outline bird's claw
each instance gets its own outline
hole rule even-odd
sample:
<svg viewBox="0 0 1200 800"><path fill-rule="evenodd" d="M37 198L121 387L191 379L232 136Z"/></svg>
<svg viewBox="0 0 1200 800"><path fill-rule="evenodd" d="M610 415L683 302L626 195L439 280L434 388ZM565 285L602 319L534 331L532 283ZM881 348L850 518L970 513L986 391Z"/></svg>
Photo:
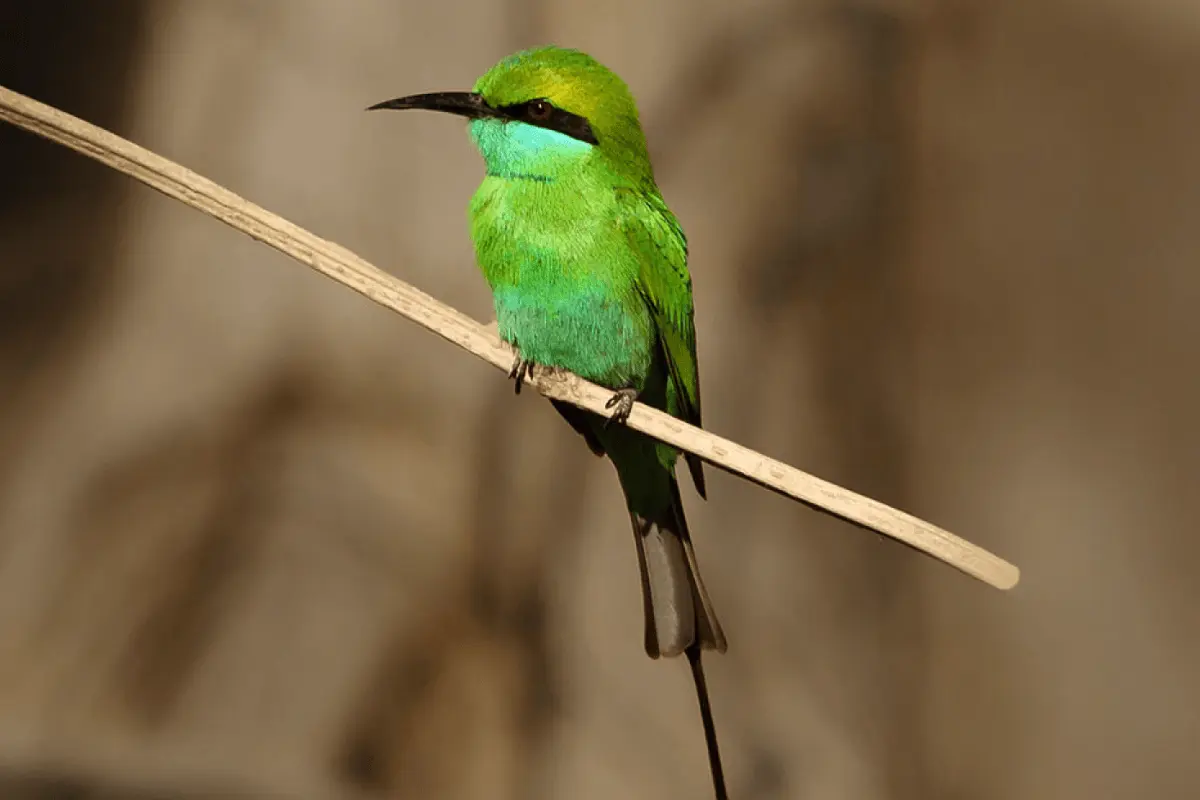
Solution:
<svg viewBox="0 0 1200 800"><path fill-rule="evenodd" d="M509 378L515 380L515 394L519 395L523 384L526 378L533 378L534 363L518 355L515 359L512 367L509 373Z"/></svg>
<svg viewBox="0 0 1200 800"><path fill-rule="evenodd" d="M615 407L612 416L605 421L604 425L606 429L614 423L624 424L628 420L639 392L634 389L629 388L617 390L604 406L607 410Z"/></svg>

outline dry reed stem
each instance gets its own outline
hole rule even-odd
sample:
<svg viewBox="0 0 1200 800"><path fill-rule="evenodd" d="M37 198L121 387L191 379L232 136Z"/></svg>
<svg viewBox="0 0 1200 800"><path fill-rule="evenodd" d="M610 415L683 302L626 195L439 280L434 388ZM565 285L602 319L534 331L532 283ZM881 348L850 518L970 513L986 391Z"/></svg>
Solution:
<svg viewBox="0 0 1200 800"><path fill-rule="evenodd" d="M0 86L0 118L72 149L128 175L235 228L419 324L500 369L509 370L515 353L482 324L378 269L341 246L328 242L181 166L98 127ZM714 465L829 514L905 543L999 589L1009 589L1018 582L1017 567L945 530L879 502L803 472L726 439L687 424L638 402L627 422L630 427L696 455ZM541 372L530 383L542 394L603 415L611 392L570 374Z"/></svg>

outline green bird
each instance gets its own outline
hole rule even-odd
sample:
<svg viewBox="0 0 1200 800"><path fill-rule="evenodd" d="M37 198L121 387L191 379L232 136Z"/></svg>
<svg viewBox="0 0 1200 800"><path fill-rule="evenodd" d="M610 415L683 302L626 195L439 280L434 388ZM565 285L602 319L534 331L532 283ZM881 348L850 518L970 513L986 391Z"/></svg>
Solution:
<svg viewBox="0 0 1200 800"><path fill-rule="evenodd" d="M697 426L702 422L692 291L685 234L657 187L634 97L620 77L583 52L550 46L523 51L503 59L478 80L472 91L418 94L378 103L371 109L427 109L468 117L470 135L485 161L486 175L469 206L470 228L478 263L492 290L499 335L518 352L511 374L517 390L534 368L563 369L615 391L607 419L553 400L555 407L597 455L607 455L616 468L632 521L644 601L645 650L650 657L688 655L699 699L717 797L726 796L700 656L701 649L726 650L726 640L701 579L674 472L679 452L624 426L635 399ZM690 454L685 458L699 495L706 496L702 462Z"/></svg>

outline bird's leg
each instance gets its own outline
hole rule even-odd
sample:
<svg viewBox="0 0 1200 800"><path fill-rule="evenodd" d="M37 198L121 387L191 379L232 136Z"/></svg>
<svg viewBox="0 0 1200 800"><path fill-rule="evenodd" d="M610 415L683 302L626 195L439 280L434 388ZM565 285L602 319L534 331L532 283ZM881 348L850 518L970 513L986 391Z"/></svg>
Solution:
<svg viewBox="0 0 1200 800"><path fill-rule="evenodd" d="M633 406L639 394L638 390L631 388L618 389L607 402L604 408L609 409L615 408L612 415L604 422L605 429L614 423L624 424L632 412Z"/></svg>
<svg viewBox="0 0 1200 800"><path fill-rule="evenodd" d="M525 358L518 353L510 370L509 379L515 379L515 392L519 396L524 379L533 377L534 362Z"/></svg>

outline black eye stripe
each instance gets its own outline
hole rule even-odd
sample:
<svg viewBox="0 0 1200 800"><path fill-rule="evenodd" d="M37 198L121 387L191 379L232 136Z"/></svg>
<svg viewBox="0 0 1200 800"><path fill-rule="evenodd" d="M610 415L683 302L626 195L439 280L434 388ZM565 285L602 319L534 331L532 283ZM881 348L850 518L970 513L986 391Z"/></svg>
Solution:
<svg viewBox="0 0 1200 800"><path fill-rule="evenodd" d="M589 123L584 117L568 112L555 106L545 99L538 98L527 102L503 106L498 109L508 118L559 132L577 139L594 145L599 144Z"/></svg>

